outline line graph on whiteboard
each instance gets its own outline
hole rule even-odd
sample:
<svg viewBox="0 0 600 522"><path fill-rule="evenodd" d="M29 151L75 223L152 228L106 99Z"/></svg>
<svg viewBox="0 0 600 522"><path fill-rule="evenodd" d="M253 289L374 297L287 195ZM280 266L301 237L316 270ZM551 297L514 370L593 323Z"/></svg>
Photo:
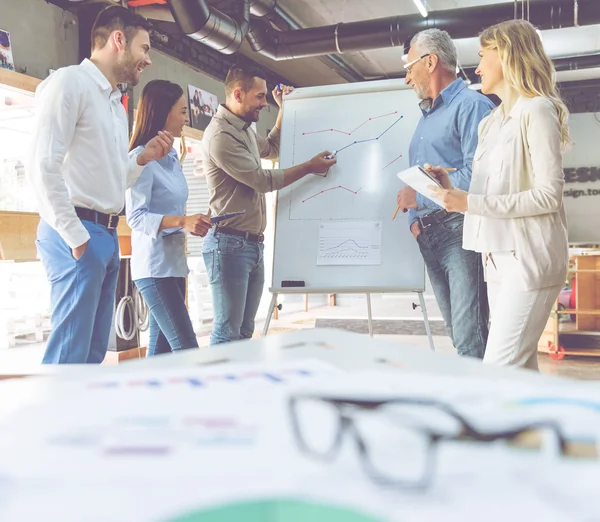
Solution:
<svg viewBox="0 0 600 522"><path fill-rule="evenodd" d="M382 205L382 198L388 198L390 180L406 166L407 154L400 148L407 143L406 137L413 129L407 130L402 113L398 110L370 114L364 113L358 108L350 116L337 112L330 114L325 125L317 123L315 118L309 118L301 111L294 111L292 158L292 165L302 163L324 149L336 154L337 162L325 176L309 175L290 187L289 220L334 220L383 219L390 211L393 201L387 206Z"/></svg>
<svg viewBox="0 0 600 522"><path fill-rule="evenodd" d="M319 231L317 265L381 265L382 225L381 221L367 222L356 222L342 221L340 222L327 222L319 224Z"/></svg>

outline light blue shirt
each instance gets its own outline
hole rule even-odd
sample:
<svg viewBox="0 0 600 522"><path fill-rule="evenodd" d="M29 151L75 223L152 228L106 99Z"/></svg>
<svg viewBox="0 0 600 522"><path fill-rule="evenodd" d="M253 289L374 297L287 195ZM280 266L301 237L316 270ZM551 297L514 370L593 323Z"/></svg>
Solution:
<svg viewBox="0 0 600 522"><path fill-rule="evenodd" d="M164 216L183 216L188 196L188 186L175 149L172 149L163 159L149 162L138 179L126 193L126 214L127 222L132 229L132 245L131 272L133 280L144 278L186 277L189 271L185 251L185 232L180 228L158 230ZM141 151L144 147L138 147L132 153Z"/></svg>
<svg viewBox="0 0 600 522"><path fill-rule="evenodd" d="M478 126L481 121L495 106L488 98L466 87L463 80L459 78L443 89L430 108L424 108L425 103L421 105L423 115L412 138L409 150L409 160L410 166L429 164L449 168L456 168L457 170L449 173L452 183L455 187L468 191L471 179L473 158L478 142ZM441 207L421 194L416 194L417 209L409 209L409 224Z"/></svg>

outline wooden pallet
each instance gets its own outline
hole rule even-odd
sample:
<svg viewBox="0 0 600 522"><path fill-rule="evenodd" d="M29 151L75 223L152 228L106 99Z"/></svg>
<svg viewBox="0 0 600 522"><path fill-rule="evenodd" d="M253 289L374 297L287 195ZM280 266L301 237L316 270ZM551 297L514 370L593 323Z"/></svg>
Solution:
<svg viewBox="0 0 600 522"><path fill-rule="evenodd" d="M48 318L46 314L38 313L28 317L23 320L15 320L4 314L0 314L0 349L7 349L16 347L21 342L35 343L39 342L43 342L51 330Z"/></svg>
<svg viewBox="0 0 600 522"><path fill-rule="evenodd" d="M578 330L575 322L560 323L560 329L558 337L559 349L555 349L556 339L556 323L555 318L551 316L548 321L547 325L538 343L538 352L545 353L556 359L561 359L567 356L588 357L600 357L600 332L593 330Z"/></svg>
<svg viewBox="0 0 600 522"><path fill-rule="evenodd" d="M146 347L137 347L119 351L108 351L102 364L109 365L118 364L125 361L137 359L146 357Z"/></svg>
<svg viewBox="0 0 600 522"><path fill-rule="evenodd" d="M559 347L558 352L551 343L551 346L541 347L538 346L538 352L549 354L552 358L561 359L567 356L590 357L600 357L600 349L574 349Z"/></svg>

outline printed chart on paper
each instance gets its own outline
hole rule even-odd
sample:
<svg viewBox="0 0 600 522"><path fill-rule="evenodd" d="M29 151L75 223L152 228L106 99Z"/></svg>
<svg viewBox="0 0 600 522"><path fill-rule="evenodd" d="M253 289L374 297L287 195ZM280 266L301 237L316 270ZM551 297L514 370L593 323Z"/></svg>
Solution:
<svg viewBox="0 0 600 522"><path fill-rule="evenodd" d="M382 222L340 222L320 223L319 228L317 265L381 265Z"/></svg>

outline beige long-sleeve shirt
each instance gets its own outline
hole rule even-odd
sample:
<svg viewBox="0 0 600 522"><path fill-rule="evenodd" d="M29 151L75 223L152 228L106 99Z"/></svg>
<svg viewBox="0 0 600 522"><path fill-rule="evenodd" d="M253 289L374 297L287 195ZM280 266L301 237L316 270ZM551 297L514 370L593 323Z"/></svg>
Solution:
<svg viewBox="0 0 600 522"><path fill-rule="evenodd" d="M247 122L231 112L222 104L206 129L202 140L203 168L210 193L210 211L213 216L246 210L246 214L224 222L219 225L255 234L262 234L266 226L266 206L265 193L283 188L284 176L283 169L263 169L261 163L261 158L274 160L278 158L280 133L276 126L266 139L257 135Z"/></svg>
<svg viewBox="0 0 600 522"><path fill-rule="evenodd" d="M485 253L512 251L519 262L519 274L514 275L524 289L534 289L561 284L565 281L568 264L568 244L566 215L563 203L564 178L561 145L561 131L557 110L549 99L542 97L520 97L507 116L500 106L481 122L479 129L479 143L474 158L472 179L468 197L468 211L465 217L463 237L463 248Z"/></svg>

